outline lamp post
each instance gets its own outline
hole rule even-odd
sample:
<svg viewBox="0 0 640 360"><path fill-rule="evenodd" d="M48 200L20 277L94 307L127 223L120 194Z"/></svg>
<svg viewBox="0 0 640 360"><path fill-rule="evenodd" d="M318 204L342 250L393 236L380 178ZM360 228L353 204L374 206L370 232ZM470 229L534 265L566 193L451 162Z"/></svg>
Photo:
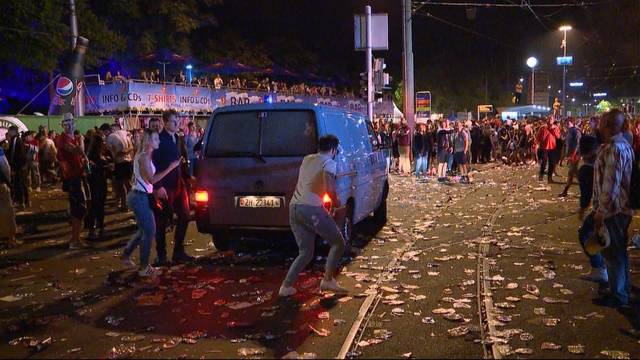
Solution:
<svg viewBox="0 0 640 360"><path fill-rule="evenodd" d="M166 65L171 63L168 61L158 61L157 63L162 65L163 67L163 83L166 82Z"/></svg>
<svg viewBox="0 0 640 360"><path fill-rule="evenodd" d="M532 70L531 81L531 87L530 85L531 93L531 104L534 104L535 96L534 98L535 90L535 67L537 66L538 62L537 58L533 57L529 57L526 61L526 65Z"/></svg>
<svg viewBox="0 0 640 360"><path fill-rule="evenodd" d="M559 27L559 30L563 32L564 36L563 37L562 45L563 51L563 56L566 57L567 55L567 32L573 28L569 25L564 25ZM566 109L565 105L566 97L566 65L563 65L563 78L562 101L562 115L565 116L566 114Z"/></svg>
<svg viewBox="0 0 640 360"><path fill-rule="evenodd" d="M189 84L191 84L192 80L192 70L193 66L191 64L187 64L189 65L186 65L186 69L188 70L188 74Z"/></svg>

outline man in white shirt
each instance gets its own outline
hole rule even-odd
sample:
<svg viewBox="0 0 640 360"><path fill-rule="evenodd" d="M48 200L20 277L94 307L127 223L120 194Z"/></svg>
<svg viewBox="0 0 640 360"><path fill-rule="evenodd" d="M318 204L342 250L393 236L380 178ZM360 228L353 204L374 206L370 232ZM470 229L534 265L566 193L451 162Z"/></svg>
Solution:
<svg viewBox="0 0 640 360"><path fill-rule="evenodd" d="M119 124L112 125L112 132L107 139L107 145L112 154L115 163L113 185L116 196L117 204L119 201L121 211L127 211L126 201L126 197L131 187L131 180L133 171L132 160L132 156L134 148L133 143L128 132L122 129Z"/></svg>
<svg viewBox="0 0 640 360"><path fill-rule="evenodd" d="M300 272L312 261L316 237L320 236L331 245L326 264L324 277L320 284L320 289L344 294L348 290L338 285L334 277L334 273L345 250L345 241L336 223L327 210L323 205L323 196L328 195L336 208L340 206L336 193L335 179L337 165L334 159L338 152L339 139L333 135L325 135L318 140L318 153L309 155L305 157L300 168L297 185L289 206L289 221L299 248L299 254L292 264L279 291L280 296L285 297L294 295L297 291L293 286Z"/></svg>

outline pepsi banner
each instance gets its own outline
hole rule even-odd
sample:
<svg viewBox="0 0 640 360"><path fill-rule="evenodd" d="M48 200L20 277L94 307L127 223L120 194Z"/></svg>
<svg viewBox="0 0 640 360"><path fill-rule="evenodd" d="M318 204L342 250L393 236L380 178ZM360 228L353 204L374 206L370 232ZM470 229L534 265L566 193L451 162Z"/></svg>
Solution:
<svg viewBox="0 0 640 360"><path fill-rule="evenodd" d="M57 79L55 85L56 96L50 105L49 114L57 114L71 113L83 115L83 107L81 93L83 83L84 71L84 57L89 43L88 39L78 36L75 48L67 56L65 63L65 70Z"/></svg>
<svg viewBox="0 0 640 360"><path fill-rule="evenodd" d="M85 90L85 107L87 113L101 114L133 111L138 112L162 111L171 109L182 112L212 113L217 107L224 106L267 102L287 102L319 104L340 107L354 111L365 112L367 107L361 100L338 97L329 97L294 95L287 95L261 91L250 91L223 89L217 90L205 87L141 83L137 82L124 82L101 85L88 85ZM376 104L377 113L381 114L392 113L393 109L391 101Z"/></svg>

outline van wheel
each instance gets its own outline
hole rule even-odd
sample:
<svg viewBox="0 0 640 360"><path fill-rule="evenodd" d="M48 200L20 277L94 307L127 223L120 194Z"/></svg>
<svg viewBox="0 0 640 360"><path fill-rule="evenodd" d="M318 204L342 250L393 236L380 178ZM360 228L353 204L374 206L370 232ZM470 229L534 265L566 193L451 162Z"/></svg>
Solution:
<svg viewBox="0 0 640 360"><path fill-rule="evenodd" d="M220 230L221 231L216 231L212 233L212 241L218 251L226 251L231 249L232 242L233 238L230 231Z"/></svg>
<svg viewBox="0 0 640 360"><path fill-rule="evenodd" d="M340 230L342 234L345 241L345 246L344 255L349 257L351 253L351 249L353 242L353 210L352 205L349 205L346 214L345 218Z"/></svg>
<svg viewBox="0 0 640 360"><path fill-rule="evenodd" d="M388 184L385 184L385 187L380 204L377 209L374 210L374 221L379 224L382 225L386 224L387 218L387 206L388 188Z"/></svg>

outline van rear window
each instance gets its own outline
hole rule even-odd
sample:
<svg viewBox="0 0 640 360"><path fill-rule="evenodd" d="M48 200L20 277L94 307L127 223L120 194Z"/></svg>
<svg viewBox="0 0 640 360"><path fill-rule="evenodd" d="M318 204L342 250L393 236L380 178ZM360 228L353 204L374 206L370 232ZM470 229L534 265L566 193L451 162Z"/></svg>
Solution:
<svg viewBox="0 0 640 360"><path fill-rule="evenodd" d="M216 157L272 157L303 156L317 151L317 131L314 113L310 111L288 110L272 110L270 111L248 111L221 113L214 117L211 131L208 139L207 156Z"/></svg>

